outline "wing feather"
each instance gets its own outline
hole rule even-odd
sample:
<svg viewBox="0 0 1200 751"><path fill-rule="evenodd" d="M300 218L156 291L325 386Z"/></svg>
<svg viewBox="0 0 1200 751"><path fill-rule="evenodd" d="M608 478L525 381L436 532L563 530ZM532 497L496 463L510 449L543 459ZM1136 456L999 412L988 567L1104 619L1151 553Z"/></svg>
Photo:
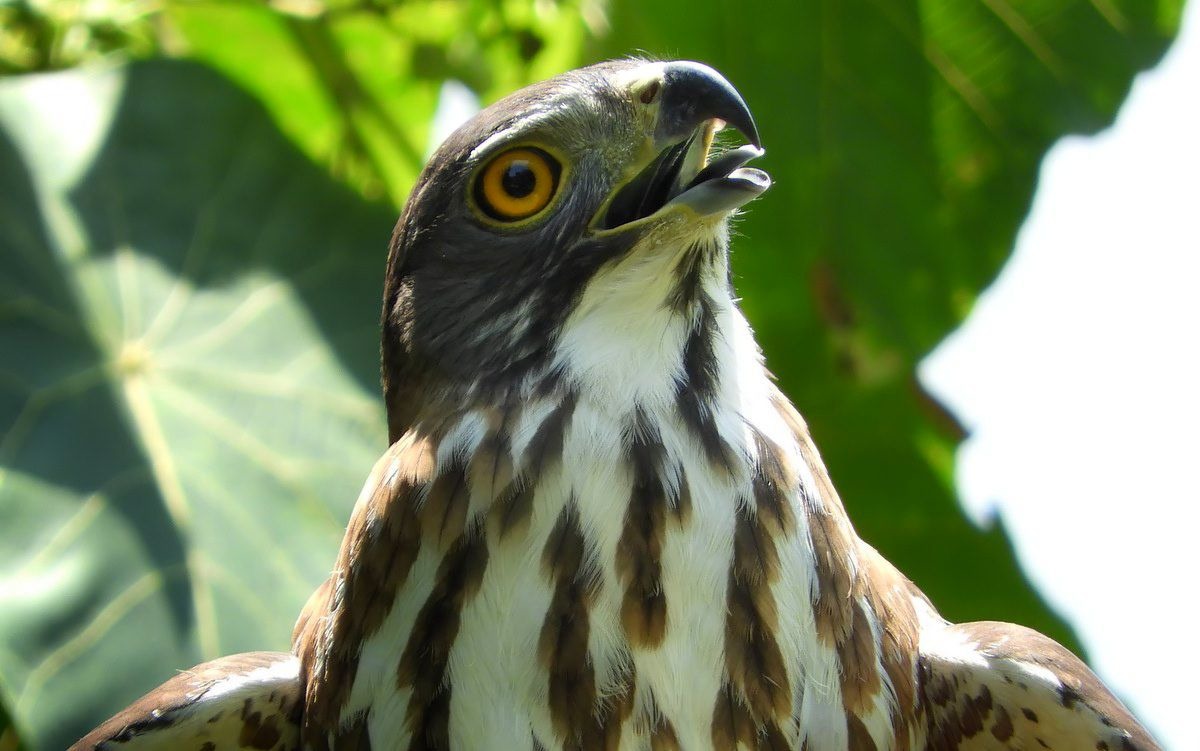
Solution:
<svg viewBox="0 0 1200 751"><path fill-rule="evenodd" d="M928 719L927 749L957 749L961 751L986 751L1058 749L1096 749L1111 751L1161 751L1158 743L1080 659L1053 640L1033 630L1008 623L990 622L951 624L927 620L922 624L921 647L922 688Z"/></svg>
<svg viewBox="0 0 1200 751"><path fill-rule="evenodd" d="M255 749L259 751L293 751L299 747L299 733L302 708L298 658L290 654L273 652L253 652L233 655L202 664L175 676L99 726L71 747L68 751L147 751L188 748L210 751L236 751L240 749Z"/></svg>

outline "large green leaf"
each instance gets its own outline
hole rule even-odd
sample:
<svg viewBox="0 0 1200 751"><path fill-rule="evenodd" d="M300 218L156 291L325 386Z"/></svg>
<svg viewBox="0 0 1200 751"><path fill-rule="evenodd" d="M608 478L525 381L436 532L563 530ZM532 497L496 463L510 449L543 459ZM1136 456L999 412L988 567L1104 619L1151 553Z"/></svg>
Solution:
<svg viewBox="0 0 1200 751"><path fill-rule="evenodd" d="M735 243L735 280L772 368L809 421L859 531L921 585L948 616L958 620L986 618L1022 621L1074 646L1074 638L1024 581L1002 529L977 530L958 512L952 483L953 455L960 431L918 387L913 374L919 359L958 324L1009 254L1033 191L1039 159L1055 139L1067 133L1094 131L1110 122L1135 73L1158 59L1177 25L1182 0L1029 0L1017 4L1004 0L810 0L753 6L724 1L700 9L686 0L614 0L606 56L635 50L707 60L737 84L754 111L769 154L761 162L777 181L769 193L752 206Z"/></svg>
<svg viewBox="0 0 1200 751"><path fill-rule="evenodd" d="M174 670L223 653L287 646L293 620L305 598L329 570L355 493L385 442L377 385L377 324L382 268L393 212L364 203L302 157L277 131L260 105L214 74L192 64L157 62L101 72L69 72L0 82L0 406L0 696L31 748L60 748Z"/></svg>

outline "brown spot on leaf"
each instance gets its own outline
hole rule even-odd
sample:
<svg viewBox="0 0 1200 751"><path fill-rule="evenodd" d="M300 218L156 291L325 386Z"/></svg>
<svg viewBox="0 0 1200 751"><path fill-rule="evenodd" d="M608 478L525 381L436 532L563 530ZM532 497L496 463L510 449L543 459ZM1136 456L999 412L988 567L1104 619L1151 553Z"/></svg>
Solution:
<svg viewBox="0 0 1200 751"><path fill-rule="evenodd" d="M828 261L818 260L812 266L809 279L811 294L817 310L823 321L833 330L845 330L851 328L855 322L853 311L837 277L834 268Z"/></svg>

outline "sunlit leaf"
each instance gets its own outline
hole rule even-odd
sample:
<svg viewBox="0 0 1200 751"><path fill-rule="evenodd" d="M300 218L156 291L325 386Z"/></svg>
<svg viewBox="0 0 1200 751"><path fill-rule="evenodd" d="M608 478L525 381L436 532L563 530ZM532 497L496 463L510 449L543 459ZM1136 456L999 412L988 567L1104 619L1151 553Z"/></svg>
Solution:
<svg viewBox="0 0 1200 751"><path fill-rule="evenodd" d="M303 158L276 130L261 106L209 71L190 64L158 62L105 72L72 72L0 82L0 352L0 610L0 669L5 701L35 748L63 748L94 723L181 667L228 652L287 647L292 623L305 598L329 570L356 490L385 442L377 386L377 311L392 211L368 205Z"/></svg>
<svg viewBox="0 0 1200 751"><path fill-rule="evenodd" d="M370 197L388 197L396 207L402 204L429 151L429 122L444 80L459 80L487 100L575 65L586 26L579 12L595 0L563 2L450 3L426 0L385 6L311 4L313 13L281 13L266 4L201 1L169 4L165 13L183 41L180 49L170 51L214 65L260 98L286 133L310 156L331 168L334 174Z"/></svg>

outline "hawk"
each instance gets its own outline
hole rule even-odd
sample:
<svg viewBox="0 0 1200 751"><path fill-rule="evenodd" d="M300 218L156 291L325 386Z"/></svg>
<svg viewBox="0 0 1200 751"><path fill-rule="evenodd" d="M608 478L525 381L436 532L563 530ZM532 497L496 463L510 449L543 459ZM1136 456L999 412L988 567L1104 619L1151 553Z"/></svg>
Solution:
<svg viewBox="0 0 1200 751"><path fill-rule="evenodd" d="M82 739L73 749L567 749L803 749L807 751L1030 749L1158 750L1149 734L1081 661L1047 637L1010 623L947 623L916 587L856 535L801 416L774 384L732 290L728 264L729 216L769 188L770 178L746 164L763 153L751 112L737 91L715 70L697 63L624 60L583 68L526 88L480 112L442 144L420 177L393 234L387 266L382 321L383 382L391 441L357 500L333 573L311 598L296 624L292 654L257 653L224 658L179 675ZM714 154L713 133L728 125L749 143Z"/></svg>

